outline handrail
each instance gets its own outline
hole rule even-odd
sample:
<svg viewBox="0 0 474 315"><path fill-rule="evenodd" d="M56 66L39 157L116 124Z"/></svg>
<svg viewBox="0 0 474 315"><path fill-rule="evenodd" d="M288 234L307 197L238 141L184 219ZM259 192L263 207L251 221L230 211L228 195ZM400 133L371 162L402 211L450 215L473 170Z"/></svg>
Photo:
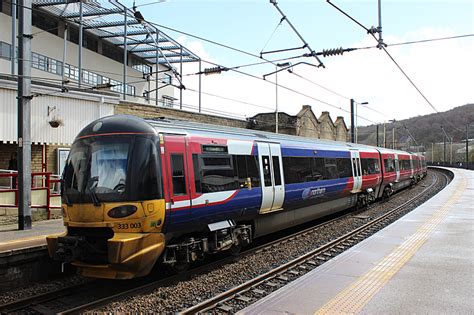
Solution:
<svg viewBox="0 0 474 315"><path fill-rule="evenodd" d="M35 208L47 208L48 219L52 218L51 217L51 209L60 208L60 207L51 205L51 197L55 197L60 196L60 192L61 176L50 172L32 172L31 177L32 177L31 186L32 190L46 190L46 205L35 205L30 207ZM9 185L5 187L0 186L0 193L5 192L15 192L15 203L8 205L0 205L0 207L11 207L15 208L18 207L18 193L17 182L18 172L13 170L6 170L0 169L0 180L3 178L9 178Z"/></svg>

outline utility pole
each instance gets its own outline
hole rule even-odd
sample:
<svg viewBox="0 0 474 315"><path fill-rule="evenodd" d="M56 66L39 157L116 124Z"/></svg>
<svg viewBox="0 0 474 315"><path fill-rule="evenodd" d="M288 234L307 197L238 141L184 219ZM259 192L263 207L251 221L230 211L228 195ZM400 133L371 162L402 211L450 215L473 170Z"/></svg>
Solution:
<svg viewBox="0 0 474 315"><path fill-rule="evenodd" d="M376 128L376 146L379 147L379 126L377 123Z"/></svg>
<svg viewBox="0 0 474 315"><path fill-rule="evenodd" d="M19 48L18 71L18 166L18 225L19 230L31 229L32 225L31 212L31 115L31 60L32 16L31 12L32 8L32 0L19 0L19 39L18 44Z"/></svg>
<svg viewBox="0 0 474 315"><path fill-rule="evenodd" d="M446 164L446 135L443 135L443 166L447 165Z"/></svg>
<svg viewBox="0 0 474 315"><path fill-rule="evenodd" d="M275 115L275 133L277 134L279 133L279 129L278 110L278 70L276 65L275 67L276 71L275 76L275 100L276 104Z"/></svg>
<svg viewBox="0 0 474 315"><path fill-rule="evenodd" d="M469 125L470 124L466 125L466 169L469 169L469 146L468 129Z"/></svg>
<svg viewBox="0 0 474 315"><path fill-rule="evenodd" d="M355 143L355 134L354 117L354 99L350 99L350 105L351 123L351 142L354 143Z"/></svg>
<svg viewBox="0 0 474 315"><path fill-rule="evenodd" d="M395 126L393 126L392 133L392 149L395 149Z"/></svg>
<svg viewBox="0 0 474 315"><path fill-rule="evenodd" d="M431 156L431 162L434 163L434 143L432 143L432 149L431 153L432 151Z"/></svg>
<svg viewBox="0 0 474 315"><path fill-rule="evenodd" d="M383 147L386 148L386 125L384 121L383 130Z"/></svg>

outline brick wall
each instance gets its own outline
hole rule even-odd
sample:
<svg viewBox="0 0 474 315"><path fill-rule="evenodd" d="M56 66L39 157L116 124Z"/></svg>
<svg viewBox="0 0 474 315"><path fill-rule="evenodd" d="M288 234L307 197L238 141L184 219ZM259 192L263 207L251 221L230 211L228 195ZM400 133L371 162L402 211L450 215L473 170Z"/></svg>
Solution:
<svg viewBox="0 0 474 315"><path fill-rule="evenodd" d="M0 143L0 169L8 169L8 164L10 159L13 152L17 152L18 148L16 144L12 144ZM31 172L42 172L43 168L42 161L43 161L42 154L42 145L33 144L31 147L31 157L32 161ZM46 170L56 174L57 157L56 159L56 150L58 146L51 145L45 146L46 152Z"/></svg>

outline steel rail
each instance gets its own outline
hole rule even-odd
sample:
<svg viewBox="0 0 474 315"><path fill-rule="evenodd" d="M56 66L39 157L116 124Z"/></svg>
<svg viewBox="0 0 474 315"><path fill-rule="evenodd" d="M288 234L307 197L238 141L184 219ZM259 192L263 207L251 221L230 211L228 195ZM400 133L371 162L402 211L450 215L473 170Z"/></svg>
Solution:
<svg viewBox="0 0 474 315"><path fill-rule="evenodd" d="M371 229L373 229L379 224L404 210L403 209L417 201L421 198L438 183L439 177L438 175L435 181L415 197L398 206L389 212L346 234L320 247L289 262L229 290L196 305L180 312L180 314L194 314L202 312L210 313L214 310L217 312L233 312L232 308L224 304L236 298L241 298L243 294L254 288L274 279L296 267L306 263L315 266L320 265L312 260L314 259L326 261L328 256L333 256L335 252L338 254L367 237ZM322 256L331 251L330 255ZM448 177L443 173L446 178Z"/></svg>
<svg viewBox="0 0 474 315"><path fill-rule="evenodd" d="M160 279L131 289L125 290L119 293L110 295L97 300L62 311L58 314L74 314L86 310L91 310L112 301L148 290L186 279L193 274L204 272L231 262L249 255L257 253L290 240L296 239L322 227L349 216L353 216L361 211L349 212L322 223L280 238L242 252L239 256L232 256L201 266L192 269L185 273ZM5 304L0 306L0 313L8 313L28 308L33 305L51 301L79 292L91 284L87 283L60 289L36 296ZM436 176L436 182L434 182L421 193L409 201L396 208L396 210L410 203L424 195L430 189L436 184L438 179ZM317 249L321 251L325 248L328 248L342 238L361 230L365 225ZM274 270L283 270L285 266L290 266L296 263L297 259ZM253 280L271 276L273 271L271 271ZM368 207L361 209L364 211L372 208L382 202L378 202ZM395 210L382 216L369 223L377 222ZM183 312L186 313L199 305L197 305ZM310 257L311 252L308 254L300 257ZM233 289L241 288L246 283ZM215 297L223 297L225 293Z"/></svg>
<svg viewBox="0 0 474 315"><path fill-rule="evenodd" d="M24 298L0 305L0 314L8 314L13 312L17 312L42 303L55 300L62 297L70 295L88 288L96 281L92 281L90 282L68 286L63 288L37 295Z"/></svg>

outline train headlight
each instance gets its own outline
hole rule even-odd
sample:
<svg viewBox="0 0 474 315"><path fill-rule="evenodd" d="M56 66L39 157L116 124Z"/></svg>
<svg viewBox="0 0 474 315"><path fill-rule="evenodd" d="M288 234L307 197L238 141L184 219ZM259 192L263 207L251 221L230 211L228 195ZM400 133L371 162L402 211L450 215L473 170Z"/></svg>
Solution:
<svg viewBox="0 0 474 315"><path fill-rule="evenodd" d="M133 214L137 211L137 207L132 205L126 205L122 206L116 207L108 211L108 216L114 218L121 218L129 216Z"/></svg>

